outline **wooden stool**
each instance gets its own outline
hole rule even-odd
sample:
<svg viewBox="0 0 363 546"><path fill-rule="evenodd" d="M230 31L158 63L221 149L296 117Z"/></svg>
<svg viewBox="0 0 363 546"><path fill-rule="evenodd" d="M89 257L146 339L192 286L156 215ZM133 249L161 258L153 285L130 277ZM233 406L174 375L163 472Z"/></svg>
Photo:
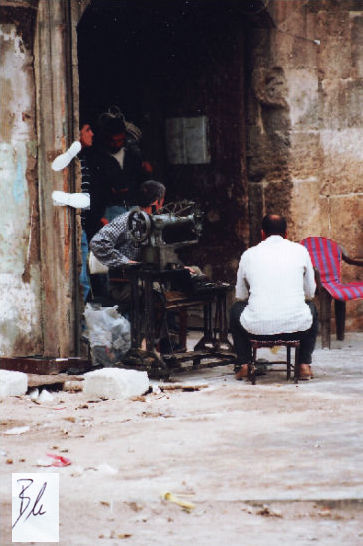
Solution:
<svg viewBox="0 0 363 546"><path fill-rule="evenodd" d="M262 340L250 339L252 351L252 359L248 368L248 378L254 386L256 382L256 359L257 349L267 347L282 346L286 346L286 361L277 361L272 364L286 364L287 368L287 372L286 379L289 380L291 376L291 347L295 347L295 359L293 367L294 369L294 382L297 383L299 378L300 366L298 361L300 344L300 340Z"/></svg>

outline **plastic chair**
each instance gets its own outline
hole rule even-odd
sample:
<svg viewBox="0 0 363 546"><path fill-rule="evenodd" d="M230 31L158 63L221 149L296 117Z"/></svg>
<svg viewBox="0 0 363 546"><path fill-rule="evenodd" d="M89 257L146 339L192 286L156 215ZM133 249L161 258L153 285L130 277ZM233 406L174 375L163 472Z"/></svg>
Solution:
<svg viewBox="0 0 363 546"><path fill-rule="evenodd" d="M300 241L307 249L310 255L316 274L317 285L320 308L320 319L321 325L322 347L326 347L330 348L331 329L330 325L331 313L331 302L334 298L336 325L336 336L338 340L344 340L345 324L346 300L363 299L363 282L342 283L341 278L341 261L342 259L347 263L352 265L363 266L363 259L351 259L345 252L335 241L322 237L309 237Z"/></svg>

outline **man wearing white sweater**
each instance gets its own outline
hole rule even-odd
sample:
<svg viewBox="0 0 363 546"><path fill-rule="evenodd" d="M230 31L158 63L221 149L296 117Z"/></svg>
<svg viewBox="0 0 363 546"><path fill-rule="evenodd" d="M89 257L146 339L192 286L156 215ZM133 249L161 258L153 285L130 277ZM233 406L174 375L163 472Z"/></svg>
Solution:
<svg viewBox="0 0 363 546"><path fill-rule="evenodd" d="M250 336L256 339L275 339L300 340L299 360L300 364L300 379L308 379L312 378L311 357L314 349L317 332L317 313L314 304L310 301L314 296L316 286L313 267L308 252L302 245L287 240L286 221L281 215L269 214L263 218L261 234L262 241L242 254L237 275L236 292L236 300L231 310L230 326L237 355L236 368L236 379L240 380L248 375L248 364L251 358Z"/></svg>

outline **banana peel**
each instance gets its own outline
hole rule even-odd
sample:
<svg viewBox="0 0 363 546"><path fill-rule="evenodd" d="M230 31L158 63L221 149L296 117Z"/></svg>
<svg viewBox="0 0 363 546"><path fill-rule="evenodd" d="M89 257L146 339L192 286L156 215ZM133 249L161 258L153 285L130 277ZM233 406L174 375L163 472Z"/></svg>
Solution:
<svg viewBox="0 0 363 546"><path fill-rule="evenodd" d="M191 503L180 499L171 493L170 492L166 492L161 495L162 499L172 502L176 504L185 510L185 511L190 512L195 508L195 505Z"/></svg>

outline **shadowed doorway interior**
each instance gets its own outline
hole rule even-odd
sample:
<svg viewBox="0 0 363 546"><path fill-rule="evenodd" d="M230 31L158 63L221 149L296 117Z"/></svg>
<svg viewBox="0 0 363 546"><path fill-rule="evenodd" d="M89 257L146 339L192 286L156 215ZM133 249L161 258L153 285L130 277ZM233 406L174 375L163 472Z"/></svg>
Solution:
<svg viewBox="0 0 363 546"><path fill-rule="evenodd" d="M199 263L215 279L233 280L235 273L235 261L240 255L248 239L247 190L244 153L244 68L246 15L240 11L238 0L172 0L123 0L117 1L95 0L90 3L78 25L78 46L80 89L80 116L95 121L99 114L112 105L118 105L128 120L134 122L143 132L142 145L144 159L149 160L154 168L153 177L160 180L167 186L167 200L190 199L199 202L205 214L203 235L198 246L188 248L188 263Z"/></svg>

